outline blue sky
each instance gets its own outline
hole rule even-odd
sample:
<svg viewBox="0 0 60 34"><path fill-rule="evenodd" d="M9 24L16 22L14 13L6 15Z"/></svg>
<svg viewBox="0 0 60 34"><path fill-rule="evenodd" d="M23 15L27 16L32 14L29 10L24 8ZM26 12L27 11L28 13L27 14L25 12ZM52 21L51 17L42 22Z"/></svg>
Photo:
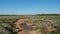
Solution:
<svg viewBox="0 0 60 34"><path fill-rule="evenodd" d="M56 14L60 14L60 0L0 0L0 14L5 14L3 15L8 14L10 14L23 15L36 14L52 14L52 13Z"/></svg>

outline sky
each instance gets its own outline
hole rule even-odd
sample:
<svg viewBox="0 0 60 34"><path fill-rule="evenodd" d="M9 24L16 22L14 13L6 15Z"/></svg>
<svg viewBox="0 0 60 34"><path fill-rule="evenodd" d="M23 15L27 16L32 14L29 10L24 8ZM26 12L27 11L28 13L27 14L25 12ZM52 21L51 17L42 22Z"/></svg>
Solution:
<svg viewBox="0 0 60 34"><path fill-rule="evenodd" d="M0 0L0 15L6 15L4 14L9 15L24 15L37 14L60 14L60 0Z"/></svg>

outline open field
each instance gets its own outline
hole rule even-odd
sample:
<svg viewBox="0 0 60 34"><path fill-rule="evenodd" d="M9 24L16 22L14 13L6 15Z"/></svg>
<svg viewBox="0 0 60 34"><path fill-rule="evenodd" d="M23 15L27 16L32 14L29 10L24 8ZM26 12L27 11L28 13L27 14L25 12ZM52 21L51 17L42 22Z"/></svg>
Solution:
<svg viewBox="0 0 60 34"><path fill-rule="evenodd" d="M25 33L30 34L32 33L33 34L35 33L36 34L60 34L60 16L0 16L0 34L22 34L20 33L27 34ZM28 30L28 31L23 28L21 30L23 31L17 32L16 26L17 27L20 29L21 27L20 28L20 23L28 23L26 24L32 27L32 31ZM16 24L15 25L15 23L16 23ZM2 29L4 30L1 30Z"/></svg>

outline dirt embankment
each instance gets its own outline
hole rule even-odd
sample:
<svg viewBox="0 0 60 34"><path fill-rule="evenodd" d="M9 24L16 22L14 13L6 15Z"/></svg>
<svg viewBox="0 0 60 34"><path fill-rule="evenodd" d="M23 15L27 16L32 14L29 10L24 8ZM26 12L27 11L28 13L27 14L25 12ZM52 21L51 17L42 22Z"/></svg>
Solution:
<svg viewBox="0 0 60 34"><path fill-rule="evenodd" d="M25 19L19 19L15 24L16 28L20 29L21 30L22 30L22 31L16 33L19 34L37 34L36 31L33 30L31 31L26 32L24 29L23 31L22 28L21 28L19 24L24 23ZM40 32L40 34L41 34L41 33Z"/></svg>

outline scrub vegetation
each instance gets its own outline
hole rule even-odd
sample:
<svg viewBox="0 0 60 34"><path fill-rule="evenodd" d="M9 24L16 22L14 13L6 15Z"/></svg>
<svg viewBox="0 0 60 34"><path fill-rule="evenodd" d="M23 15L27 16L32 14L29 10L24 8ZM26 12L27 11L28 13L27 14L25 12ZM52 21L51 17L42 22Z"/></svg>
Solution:
<svg viewBox="0 0 60 34"><path fill-rule="evenodd" d="M26 18L27 20L24 22L28 22L32 23L32 26L33 30L34 30L38 33L42 32L40 33L43 34L60 34L60 14L52 14L54 15L50 14L52 15L48 14L41 14L43 15L37 14L39 15L25 15L27 16L21 15L22 16L18 15L0 15L0 34L16 34L17 32L16 27L15 29L14 23L18 21L18 20L22 18Z"/></svg>

